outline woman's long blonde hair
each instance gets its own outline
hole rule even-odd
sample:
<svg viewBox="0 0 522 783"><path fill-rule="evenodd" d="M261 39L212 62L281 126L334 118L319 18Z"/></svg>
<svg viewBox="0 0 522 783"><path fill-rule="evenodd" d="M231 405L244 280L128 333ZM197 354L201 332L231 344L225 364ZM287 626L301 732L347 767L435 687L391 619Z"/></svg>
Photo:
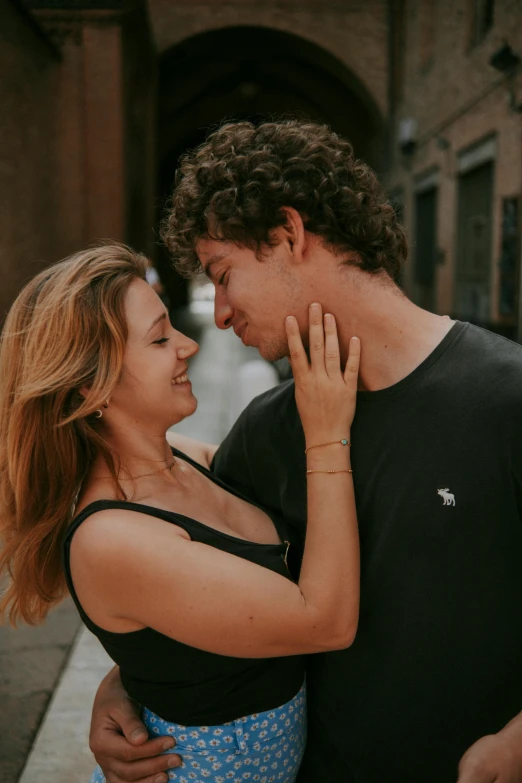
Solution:
<svg viewBox="0 0 522 783"><path fill-rule="evenodd" d="M96 454L103 456L115 481L118 468L116 455L112 454L99 431L99 421L94 414L110 396L121 375L127 330L124 308L124 297L131 282L138 277L144 279L147 260L124 245L111 243L85 250L43 271L24 288L10 309L2 333L0 347L0 534L3 546L0 552L0 577L9 572L8 585L0 600L0 619L7 615L13 626L21 618L32 625L41 621L52 606L64 596L66 588L61 561L61 546L64 534L71 520L77 496Z"/></svg>

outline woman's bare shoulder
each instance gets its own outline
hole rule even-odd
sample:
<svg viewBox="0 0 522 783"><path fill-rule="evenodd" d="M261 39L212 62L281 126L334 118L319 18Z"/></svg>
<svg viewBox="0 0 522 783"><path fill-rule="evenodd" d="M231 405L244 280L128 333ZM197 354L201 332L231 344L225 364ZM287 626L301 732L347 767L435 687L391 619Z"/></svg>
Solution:
<svg viewBox="0 0 522 783"><path fill-rule="evenodd" d="M71 551L77 554L81 552L82 556L100 556L103 551L103 559L121 559L127 550L134 553L136 541L142 541L142 545L149 544L153 546L155 541L164 543L165 535L174 542L178 538L190 540L189 534L182 528L171 522L167 522L143 510L120 508L103 508L95 511L85 519L75 532L71 544ZM133 543L132 547L128 545L131 539Z"/></svg>

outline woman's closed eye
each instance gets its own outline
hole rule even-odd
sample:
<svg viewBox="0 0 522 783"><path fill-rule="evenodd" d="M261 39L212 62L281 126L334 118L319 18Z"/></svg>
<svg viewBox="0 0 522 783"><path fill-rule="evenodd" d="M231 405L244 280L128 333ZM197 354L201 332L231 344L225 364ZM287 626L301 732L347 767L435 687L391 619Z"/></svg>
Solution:
<svg viewBox="0 0 522 783"><path fill-rule="evenodd" d="M162 337L152 343L153 344L161 345L169 341L170 338Z"/></svg>

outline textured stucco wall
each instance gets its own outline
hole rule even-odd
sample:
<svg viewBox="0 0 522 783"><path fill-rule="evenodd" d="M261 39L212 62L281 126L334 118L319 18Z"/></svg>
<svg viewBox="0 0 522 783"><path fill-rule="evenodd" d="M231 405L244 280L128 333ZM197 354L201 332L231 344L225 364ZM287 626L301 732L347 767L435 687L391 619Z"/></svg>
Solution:
<svg viewBox="0 0 522 783"><path fill-rule="evenodd" d="M37 9L33 16L11 0L0 0L0 231L0 318L5 312L23 284L41 268L97 240L110 238L128 241L145 251L154 250L155 158L155 54L144 6L122 13Z"/></svg>
<svg viewBox="0 0 522 783"><path fill-rule="evenodd" d="M56 182L58 153L57 148L57 98L59 87L59 61L56 54L36 27L31 25L20 10L8 0L0 0L0 74L0 202L0 266L2 281L0 288L0 319L24 282L41 268L48 256L59 257L63 247L60 235L60 220Z"/></svg>

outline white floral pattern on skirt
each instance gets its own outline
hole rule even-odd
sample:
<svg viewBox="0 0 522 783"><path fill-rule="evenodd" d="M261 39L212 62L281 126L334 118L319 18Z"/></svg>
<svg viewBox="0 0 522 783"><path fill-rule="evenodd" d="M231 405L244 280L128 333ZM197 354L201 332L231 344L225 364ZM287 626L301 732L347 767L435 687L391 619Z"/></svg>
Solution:
<svg viewBox="0 0 522 783"><path fill-rule="evenodd" d="M180 753L184 765L168 772L169 780L180 783L294 783L303 756L306 740L306 690L304 684L294 698L280 707L267 711L254 714L217 726L185 726L165 721L144 707L142 718L151 736L158 735L173 735L176 740L176 747L166 753ZM97 767L89 783L106 783L102 770Z"/></svg>

